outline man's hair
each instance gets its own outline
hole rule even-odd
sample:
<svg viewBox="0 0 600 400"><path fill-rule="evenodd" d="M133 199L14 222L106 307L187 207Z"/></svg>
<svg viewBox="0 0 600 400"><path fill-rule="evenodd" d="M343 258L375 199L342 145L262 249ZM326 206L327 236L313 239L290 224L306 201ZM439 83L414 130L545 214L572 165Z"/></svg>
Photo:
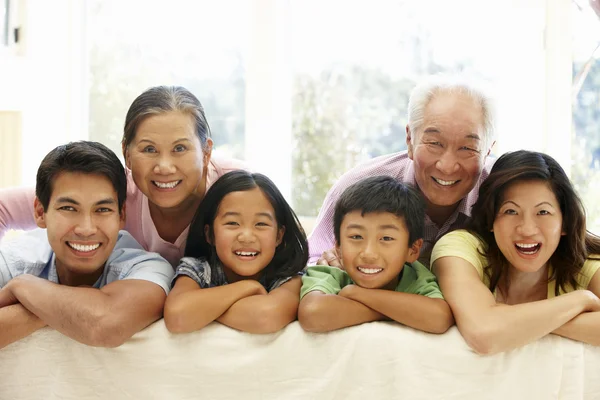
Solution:
<svg viewBox="0 0 600 400"><path fill-rule="evenodd" d="M121 214L127 193L127 181L124 167L114 152L101 143L89 141L77 141L56 147L46 155L38 168L36 182L36 195L46 212L49 205L55 179L60 173L65 172L103 175L110 181L117 194L119 210Z"/></svg>
<svg viewBox="0 0 600 400"><path fill-rule="evenodd" d="M495 108L493 100L488 87L483 81L473 78L460 75L447 75L438 74L429 77L415 86L411 92L408 105L408 125L413 135L422 133L425 110L427 106L433 98L441 93L448 94L459 94L467 96L480 106L482 110L483 126L485 137L482 142L486 151L490 148L494 141L495 132L494 128L495 122Z"/></svg>
<svg viewBox="0 0 600 400"><path fill-rule="evenodd" d="M342 222L345 215L354 211L361 211L362 216L369 213L388 212L404 219L409 235L409 246L417 240L423 237L425 214L425 203L423 197L416 189L389 176L374 176L362 180L346 188L341 195L336 204L333 219L336 244L340 245L340 231Z"/></svg>

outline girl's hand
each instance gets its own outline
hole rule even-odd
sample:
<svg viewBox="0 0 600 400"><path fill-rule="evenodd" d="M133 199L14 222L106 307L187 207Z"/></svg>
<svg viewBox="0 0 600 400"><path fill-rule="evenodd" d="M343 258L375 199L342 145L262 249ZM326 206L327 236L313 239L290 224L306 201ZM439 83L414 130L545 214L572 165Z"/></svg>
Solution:
<svg viewBox="0 0 600 400"><path fill-rule="evenodd" d="M600 311L600 299L592 291L588 290L578 290L573 293L581 292L578 294L583 297L584 305L584 312L593 312Z"/></svg>
<svg viewBox="0 0 600 400"><path fill-rule="evenodd" d="M257 295L266 295L267 291L261 283L257 281L252 279L248 279L248 280L239 281L238 283L240 282L244 282L249 291L248 296Z"/></svg>

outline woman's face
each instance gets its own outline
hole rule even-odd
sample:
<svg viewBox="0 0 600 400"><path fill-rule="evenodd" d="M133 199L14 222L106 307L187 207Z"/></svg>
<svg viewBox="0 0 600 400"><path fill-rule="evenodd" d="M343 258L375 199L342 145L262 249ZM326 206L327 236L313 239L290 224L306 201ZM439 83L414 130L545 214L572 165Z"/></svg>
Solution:
<svg viewBox="0 0 600 400"><path fill-rule="evenodd" d="M493 225L493 231L497 245L512 267L523 272L533 272L545 267L549 259L555 251L563 234L562 223L562 215L557 198L547 183L540 181L521 181L513 184L506 189Z"/></svg>
<svg viewBox="0 0 600 400"><path fill-rule="evenodd" d="M193 115L177 111L173 111L147 117L139 124L134 138L126 150L126 166L131 169L134 181L138 187L148 198L150 202L163 209L175 208L187 203L195 205L196 201L185 201L191 198L203 197L206 187L206 169L209 161L212 148L212 140L207 138L207 151L203 152L201 143L196 133Z"/></svg>

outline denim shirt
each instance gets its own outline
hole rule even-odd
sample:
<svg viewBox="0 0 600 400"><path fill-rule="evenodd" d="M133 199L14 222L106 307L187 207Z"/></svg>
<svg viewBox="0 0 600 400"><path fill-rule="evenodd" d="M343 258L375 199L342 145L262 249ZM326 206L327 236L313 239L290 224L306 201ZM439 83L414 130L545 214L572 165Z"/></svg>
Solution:
<svg viewBox="0 0 600 400"><path fill-rule="evenodd" d="M102 274L94 284L93 288L100 288L112 282L127 279L139 279L152 282L160 286L168 294L170 289L169 285L174 273L173 266L158 254L145 251L137 241L127 231L119 231L116 244L104 267ZM3 243L0 247L0 288L7 284L12 278L22 274L30 274L60 284L56 269L56 257L48 241L46 229L37 229L25 233L12 240Z"/></svg>

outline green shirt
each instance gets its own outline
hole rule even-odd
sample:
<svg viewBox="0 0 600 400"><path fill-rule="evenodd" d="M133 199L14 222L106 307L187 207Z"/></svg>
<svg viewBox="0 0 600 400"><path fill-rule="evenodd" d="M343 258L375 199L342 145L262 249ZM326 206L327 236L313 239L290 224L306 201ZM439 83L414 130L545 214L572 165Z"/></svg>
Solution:
<svg viewBox="0 0 600 400"><path fill-rule="evenodd" d="M315 290L320 291L326 294L337 294L346 286L354 283L347 272L335 267L323 266L311 266L306 269L306 273L302 278L302 286L300 296L301 299L308 293ZM396 292L401 292L427 296L426 297L444 299L435 276L425 267L419 262L405 264L402 270L398 284L395 289Z"/></svg>

